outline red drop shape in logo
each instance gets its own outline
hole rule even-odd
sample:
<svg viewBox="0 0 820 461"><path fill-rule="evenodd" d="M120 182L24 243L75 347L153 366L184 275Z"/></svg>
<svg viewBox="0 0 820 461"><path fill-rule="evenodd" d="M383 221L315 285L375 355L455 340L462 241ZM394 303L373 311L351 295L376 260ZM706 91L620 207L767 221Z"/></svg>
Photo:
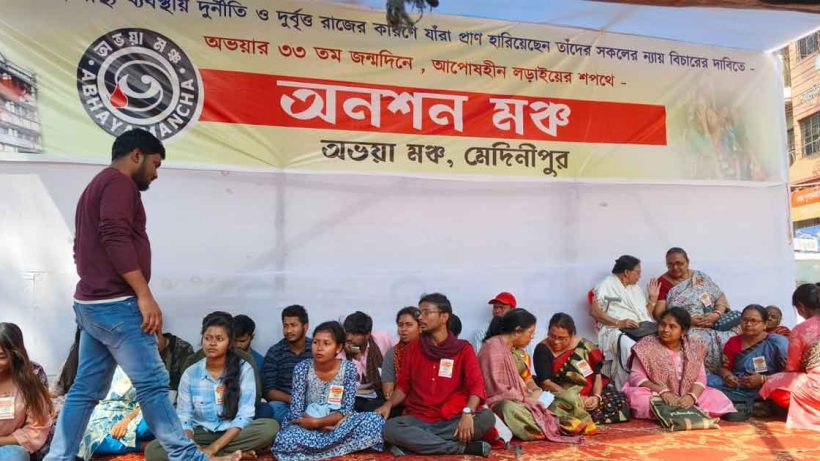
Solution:
<svg viewBox="0 0 820 461"><path fill-rule="evenodd" d="M125 82L121 80L110 97L110 102L113 107L120 109L128 105L128 98L122 89L122 86Z"/></svg>

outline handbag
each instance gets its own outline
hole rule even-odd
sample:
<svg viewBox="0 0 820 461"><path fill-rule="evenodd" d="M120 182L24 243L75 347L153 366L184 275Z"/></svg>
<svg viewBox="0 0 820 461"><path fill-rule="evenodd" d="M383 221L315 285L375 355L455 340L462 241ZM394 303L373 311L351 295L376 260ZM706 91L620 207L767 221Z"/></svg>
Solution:
<svg viewBox="0 0 820 461"><path fill-rule="evenodd" d="M709 429L719 429L718 419L709 417L696 407L684 408L672 407L668 405L659 397L650 397L650 410L662 427L670 431L679 431Z"/></svg>
<svg viewBox="0 0 820 461"><path fill-rule="evenodd" d="M618 391L611 382L602 391L600 405L595 409L588 412L596 424L607 424L625 422L631 420L631 412L628 401L624 394Z"/></svg>
<svg viewBox="0 0 820 461"><path fill-rule="evenodd" d="M721 314L717 321L713 324L713 329L719 331L727 331L731 330L736 327L740 324L741 312L737 311L728 311L722 314Z"/></svg>
<svg viewBox="0 0 820 461"><path fill-rule="evenodd" d="M637 342L644 337L657 334L658 326L656 322L648 321L643 321L639 323L638 327L629 329L620 329L621 333L618 338L617 342L616 355L618 362L622 368L628 372L632 371L627 366L628 364L621 363L621 337L626 336L636 342Z"/></svg>
<svg viewBox="0 0 820 461"><path fill-rule="evenodd" d="M657 334L658 329L658 325L656 322L648 321L641 321L637 328L620 329L621 332L630 338L637 342L644 337Z"/></svg>

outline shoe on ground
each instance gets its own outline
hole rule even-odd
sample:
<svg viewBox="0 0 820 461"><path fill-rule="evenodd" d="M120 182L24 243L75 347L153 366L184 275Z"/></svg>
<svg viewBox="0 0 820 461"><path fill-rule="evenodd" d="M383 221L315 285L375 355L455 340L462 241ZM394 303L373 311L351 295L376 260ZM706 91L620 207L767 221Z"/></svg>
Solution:
<svg viewBox="0 0 820 461"><path fill-rule="evenodd" d="M486 442L482 441L474 441L466 444L464 454L476 456L480 456L485 458L489 456L491 449L490 445Z"/></svg>

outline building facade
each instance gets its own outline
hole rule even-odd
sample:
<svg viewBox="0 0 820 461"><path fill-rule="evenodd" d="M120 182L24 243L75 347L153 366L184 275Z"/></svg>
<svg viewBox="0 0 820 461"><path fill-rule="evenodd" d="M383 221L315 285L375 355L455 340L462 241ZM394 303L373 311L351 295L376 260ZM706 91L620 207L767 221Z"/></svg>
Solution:
<svg viewBox="0 0 820 461"><path fill-rule="evenodd" d="M42 141L41 128L37 103L37 83L35 75L9 61L0 53L0 151L10 152L33 153L41 152Z"/></svg>

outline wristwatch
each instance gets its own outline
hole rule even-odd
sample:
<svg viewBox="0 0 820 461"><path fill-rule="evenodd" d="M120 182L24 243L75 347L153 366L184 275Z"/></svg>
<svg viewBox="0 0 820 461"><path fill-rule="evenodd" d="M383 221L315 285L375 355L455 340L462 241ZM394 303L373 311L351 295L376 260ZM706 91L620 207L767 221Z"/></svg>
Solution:
<svg viewBox="0 0 820 461"><path fill-rule="evenodd" d="M473 414L473 410L468 406L465 406L462 411L462 414L465 415L471 415Z"/></svg>

